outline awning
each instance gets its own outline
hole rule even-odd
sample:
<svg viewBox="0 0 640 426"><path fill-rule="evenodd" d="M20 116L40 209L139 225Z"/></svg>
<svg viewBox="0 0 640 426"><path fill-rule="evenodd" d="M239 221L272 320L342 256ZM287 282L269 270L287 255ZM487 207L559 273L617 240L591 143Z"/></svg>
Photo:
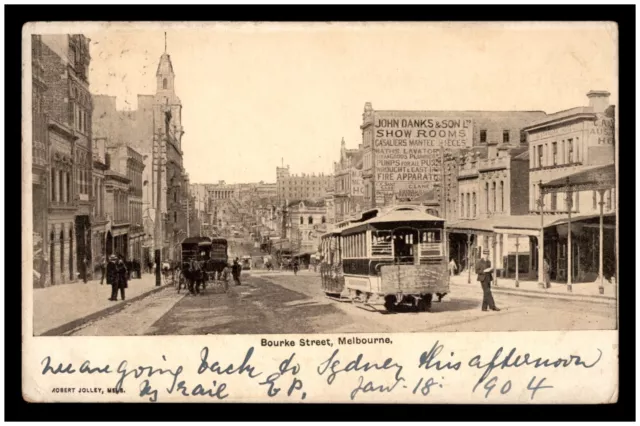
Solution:
<svg viewBox="0 0 640 426"><path fill-rule="evenodd" d="M574 191L584 191L615 188L616 181L615 164L609 164L604 166L596 166L589 169L571 173L542 184L540 186L543 193L566 192L569 188Z"/></svg>
<svg viewBox="0 0 640 426"><path fill-rule="evenodd" d="M586 220L599 218L601 216L598 214L584 214L582 215L576 215L571 217L571 223L575 223ZM559 225L568 224L568 216L556 220L552 222L549 226L555 226ZM603 217L615 217L615 212L603 213ZM547 227L545 224L545 228Z"/></svg>

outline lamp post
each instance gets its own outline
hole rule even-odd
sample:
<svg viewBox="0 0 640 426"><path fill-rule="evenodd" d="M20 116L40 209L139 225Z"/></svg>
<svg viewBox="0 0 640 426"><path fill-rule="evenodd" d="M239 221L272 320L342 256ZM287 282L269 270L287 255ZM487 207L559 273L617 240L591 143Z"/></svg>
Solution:
<svg viewBox="0 0 640 426"><path fill-rule="evenodd" d="M515 245L516 249L515 262L515 287L518 288L519 286L519 237L520 236L516 235L516 240Z"/></svg>
<svg viewBox="0 0 640 426"><path fill-rule="evenodd" d="M544 204L544 194L542 186L542 181L540 181L538 186L540 194L537 203L541 220L540 230L540 234L538 240L538 284L540 288L546 288L546 284L544 281L544 210L543 212Z"/></svg>
<svg viewBox="0 0 640 426"><path fill-rule="evenodd" d="M471 280L471 233L467 233L467 259L468 279L468 284L470 284Z"/></svg>
<svg viewBox="0 0 640 426"><path fill-rule="evenodd" d="M572 293L572 277L573 273L572 260L572 237L571 214L573 206L573 193L569 184L569 178L567 178L567 184L566 201L568 213L568 221L567 250L567 291Z"/></svg>
<svg viewBox="0 0 640 426"><path fill-rule="evenodd" d="M604 294L603 254L603 229L604 227L603 218L604 198L605 190L601 189L599 190L600 196L600 200L599 204L600 208L599 227L599 293Z"/></svg>

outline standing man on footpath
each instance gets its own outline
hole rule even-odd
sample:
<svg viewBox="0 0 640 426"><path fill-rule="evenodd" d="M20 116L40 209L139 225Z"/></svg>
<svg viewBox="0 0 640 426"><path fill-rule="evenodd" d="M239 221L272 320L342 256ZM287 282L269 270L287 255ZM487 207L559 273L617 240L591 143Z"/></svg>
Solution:
<svg viewBox="0 0 640 426"><path fill-rule="evenodd" d="M233 263L232 268L232 273L233 279L237 287L241 285L240 279L241 271L242 268L239 262L239 258L236 258Z"/></svg>
<svg viewBox="0 0 640 426"><path fill-rule="evenodd" d="M488 309L495 311L500 311L500 309L496 307L491 290L491 286L493 270L491 263L486 256L479 260L476 265L477 279L481 284L483 292L482 311L488 311Z"/></svg>

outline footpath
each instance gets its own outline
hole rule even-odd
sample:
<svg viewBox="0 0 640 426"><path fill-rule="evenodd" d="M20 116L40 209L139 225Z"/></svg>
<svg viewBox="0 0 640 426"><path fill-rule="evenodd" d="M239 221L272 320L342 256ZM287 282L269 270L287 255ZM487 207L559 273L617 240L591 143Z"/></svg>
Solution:
<svg viewBox="0 0 640 426"><path fill-rule="evenodd" d="M566 283L556 283L552 282L550 288L544 289L539 287L537 281L520 281L517 288L514 279L498 278L497 285L492 284L491 288L493 293L506 293L525 297L544 298L550 298L562 300L576 300L587 302L611 304L617 300L617 286L606 281L604 284L604 294L600 294L598 282L582 283L576 283L572 284L572 291L568 291ZM471 273L471 283L467 283L469 279L466 271L450 278L450 285L455 286L481 286L476 280L475 274Z"/></svg>
<svg viewBox="0 0 640 426"><path fill-rule="evenodd" d="M121 300L118 291L118 301L110 301L111 291L111 285L100 284L100 280L92 280L85 283L81 281L74 283L51 286L46 288L33 290L33 336L58 336L75 328L85 322L123 309L128 305L172 284L163 278L161 287L157 287L155 281L155 274L143 274L140 279L132 279L128 281L128 287L125 291L125 301Z"/></svg>

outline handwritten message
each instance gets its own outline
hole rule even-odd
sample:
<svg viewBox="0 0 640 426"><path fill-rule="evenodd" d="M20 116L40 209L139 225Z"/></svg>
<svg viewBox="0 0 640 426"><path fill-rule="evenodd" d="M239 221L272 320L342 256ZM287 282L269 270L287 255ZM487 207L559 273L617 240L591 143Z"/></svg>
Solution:
<svg viewBox="0 0 640 426"><path fill-rule="evenodd" d="M258 367L259 361L269 354L270 348L250 346L242 358L223 361L224 350L215 351L207 346L201 348L197 363L184 364L160 354L156 362L143 365L135 365L124 359L113 365L98 365L88 359L78 364L47 355L40 362L40 375L45 376L73 376L79 380L84 376L108 376L109 387L52 388L51 393L129 393L134 389L137 397L144 401L161 402L172 395L197 399L223 401L246 394L246 386L255 387L268 400L299 402L307 400L316 392L326 392L328 388L334 388L349 401L367 402L370 395L401 395L425 398L446 394L460 375L472 376L468 392L488 401L513 393L534 402L543 392L552 393L561 382L552 379L558 370L589 370L599 365L604 352L596 347L582 353L569 353L554 357L541 356L513 347L500 346L490 353L477 353L470 356L458 356L455 350L436 340L409 356L410 361L401 361L395 356L380 355L392 351L376 350L371 353L344 351L332 339L312 341L320 361L302 364L299 352L303 348L287 351L269 367ZM376 343L376 338L340 338L340 342ZM380 337L377 348L392 347L392 339ZM285 346L300 347L300 342L292 341ZM310 381L316 386L306 386Z"/></svg>

